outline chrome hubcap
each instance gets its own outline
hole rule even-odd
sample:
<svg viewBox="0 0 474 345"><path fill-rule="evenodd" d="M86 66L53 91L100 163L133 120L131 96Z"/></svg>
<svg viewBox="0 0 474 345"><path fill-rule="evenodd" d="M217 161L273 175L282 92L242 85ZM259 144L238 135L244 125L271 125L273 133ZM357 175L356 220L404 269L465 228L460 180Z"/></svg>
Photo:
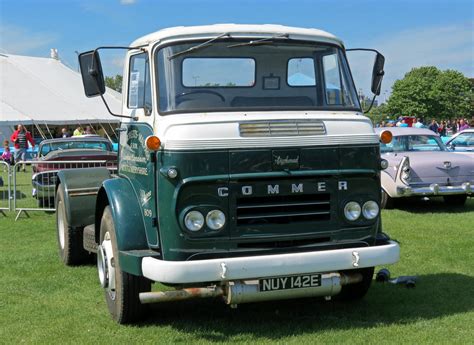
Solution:
<svg viewBox="0 0 474 345"><path fill-rule="evenodd" d="M105 232L104 238L102 242L98 248L97 261L99 280L101 285L107 292L112 300L114 300L116 293L115 289L116 285L115 280L115 268L112 244L109 232Z"/></svg>
<svg viewBox="0 0 474 345"><path fill-rule="evenodd" d="M60 247L63 251L64 250L65 242L65 228L63 214L63 205L61 201L59 201L58 204L57 214L58 224L58 234Z"/></svg>

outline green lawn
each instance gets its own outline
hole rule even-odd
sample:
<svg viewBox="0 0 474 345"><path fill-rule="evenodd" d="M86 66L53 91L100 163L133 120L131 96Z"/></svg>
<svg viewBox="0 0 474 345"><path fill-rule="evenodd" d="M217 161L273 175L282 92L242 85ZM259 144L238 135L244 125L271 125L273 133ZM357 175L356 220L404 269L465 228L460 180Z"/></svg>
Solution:
<svg viewBox="0 0 474 345"><path fill-rule="evenodd" d="M70 268L60 264L57 252L54 215L33 212L30 219L23 216L15 223L13 211L6 217L0 216L0 343L11 344L24 343L184 343L189 344L218 342L299 344L322 343L406 343L474 343L474 199L469 199L465 208L451 208L437 201L404 204L402 209L383 211L385 230L401 243L401 262L391 267L392 275L418 275L418 283L414 290L395 285L374 283L365 299L356 303L327 302L317 299L296 300L243 305L234 310L217 300L204 300L154 305L148 321L138 326L121 326L114 323L109 316L94 266Z"/></svg>

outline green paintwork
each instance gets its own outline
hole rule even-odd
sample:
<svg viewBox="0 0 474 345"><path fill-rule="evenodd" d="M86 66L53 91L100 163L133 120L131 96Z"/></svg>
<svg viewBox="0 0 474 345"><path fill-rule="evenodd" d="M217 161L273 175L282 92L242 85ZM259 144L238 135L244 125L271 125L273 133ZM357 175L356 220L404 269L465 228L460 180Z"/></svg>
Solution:
<svg viewBox="0 0 474 345"><path fill-rule="evenodd" d="M62 170L58 172L58 180L64 190L66 215L69 223L72 227L82 227L94 223L95 208L96 202L96 195L78 196L70 197L68 192L72 189L81 188L99 188L103 181L110 178L110 173L107 168L101 167L96 168L72 169Z"/></svg>
<svg viewBox="0 0 474 345"><path fill-rule="evenodd" d="M145 141L148 136L153 135L153 131L149 124L143 123L125 123L121 125L119 152L119 173L120 177L128 180L131 188L131 192L128 196L130 201L137 205L139 212L142 216L149 248L160 249L160 242L156 219L158 217L157 213L156 198L156 180L159 173L155 166L154 158L156 154L148 150L145 145Z"/></svg>
<svg viewBox="0 0 474 345"><path fill-rule="evenodd" d="M309 239L321 237L330 238L328 244L334 244L361 240L374 244L376 233L380 230L377 221L366 221L362 220L350 223L343 219L342 205L349 200L361 201L370 199L380 201L379 163L380 159L378 145L347 147L324 147L300 149L301 160L299 170L287 171L273 171L272 149L244 150L226 150L178 152L159 151L157 169L162 171L158 176L158 194L159 224L163 258L167 260L185 260L192 254L206 252L222 252L237 251L240 244L248 241ZM331 198L331 216L329 221L271 225L254 227L237 226L235 222L236 195L241 185L251 183L260 194L265 183L282 184L294 182L315 183L319 181L326 181ZM191 233L183 228L183 216L191 205L205 214L209 210L216 207L224 211L228 218L227 225L221 231L212 231L205 228L197 233ZM178 169L179 175L176 179L169 179L165 173L170 166ZM347 191L335 189L338 180L347 180L351 188ZM223 198L216 195L219 187L229 187L229 197Z"/></svg>
<svg viewBox="0 0 474 345"><path fill-rule="evenodd" d="M90 175L94 178L84 180L84 171L73 171L59 175L67 188L102 185L99 199L103 197L111 207L115 225L122 269L133 274L141 275L141 260L142 256L157 255L166 260L187 260L190 256L214 253L236 255L243 250L240 246L249 242L256 243L256 248L261 241L316 240L321 237L325 245L342 245L355 242L373 244L380 227L378 221L359 220L352 223L344 221L342 207L348 200L364 201L370 199L379 201L380 193L378 145L345 147L326 147L280 150L264 149L250 150L158 151L157 157L145 147L145 138L153 132L149 125L141 123L122 125L119 155L119 177L111 178L102 167ZM268 184L279 184L283 188L293 183L304 183L309 190L302 194L317 195L314 189L318 182L325 182L327 186L326 194L330 197L330 219L283 224L236 225L236 205L242 185L253 185L255 196L264 196ZM226 225L220 232L205 228L197 233L188 232L183 225L184 214L191 207L205 214L213 208L221 209L228 216ZM280 152L300 155L299 169L287 170L276 167L273 160ZM74 209L74 214L85 219L85 223L92 223L96 200L75 205L66 205L68 210ZM178 178L172 179L167 176L167 170L171 167L178 169ZM347 181L350 187L348 191L336 189L339 180ZM224 198L216 193L219 187L228 188L229 196ZM265 249L265 253L274 252L282 249ZM290 195L289 191L283 191L280 196Z"/></svg>

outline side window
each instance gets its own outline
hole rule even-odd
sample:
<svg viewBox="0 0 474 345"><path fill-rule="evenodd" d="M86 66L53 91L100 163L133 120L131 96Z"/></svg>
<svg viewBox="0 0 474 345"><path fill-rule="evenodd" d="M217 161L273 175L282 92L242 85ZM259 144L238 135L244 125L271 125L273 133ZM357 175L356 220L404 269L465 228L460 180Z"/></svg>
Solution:
<svg viewBox="0 0 474 345"><path fill-rule="evenodd" d="M152 104L151 99L151 87L149 65L148 55L145 53L134 55L130 58L129 75L128 102L128 108L134 109L139 108L144 108L151 109Z"/></svg>
<svg viewBox="0 0 474 345"><path fill-rule="evenodd" d="M341 79L338 58L337 54L332 54L323 56L323 65L325 84L326 101L328 105L343 105L342 100Z"/></svg>
<svg viewBox="0 0 474 345"><path fill-rule="evenodd" d="M293 58L288 61L287 72L287 81L288 85L293 87L304 86L316 86L315 70L313 58Z"/></svg>

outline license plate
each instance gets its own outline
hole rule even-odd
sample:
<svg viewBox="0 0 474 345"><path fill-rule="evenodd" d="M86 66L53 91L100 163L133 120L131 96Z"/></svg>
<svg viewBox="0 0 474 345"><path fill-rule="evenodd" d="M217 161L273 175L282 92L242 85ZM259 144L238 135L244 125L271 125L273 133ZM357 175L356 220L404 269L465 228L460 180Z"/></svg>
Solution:
<svg viewBox="0 0 474 345"><path fill-rule="evenodd" d="M279 290L303 288L317 287L321 286L321 274L306 274L302 275L298 275L278 277L266 278L259 280L259 292L265 292Z"/></svg>

